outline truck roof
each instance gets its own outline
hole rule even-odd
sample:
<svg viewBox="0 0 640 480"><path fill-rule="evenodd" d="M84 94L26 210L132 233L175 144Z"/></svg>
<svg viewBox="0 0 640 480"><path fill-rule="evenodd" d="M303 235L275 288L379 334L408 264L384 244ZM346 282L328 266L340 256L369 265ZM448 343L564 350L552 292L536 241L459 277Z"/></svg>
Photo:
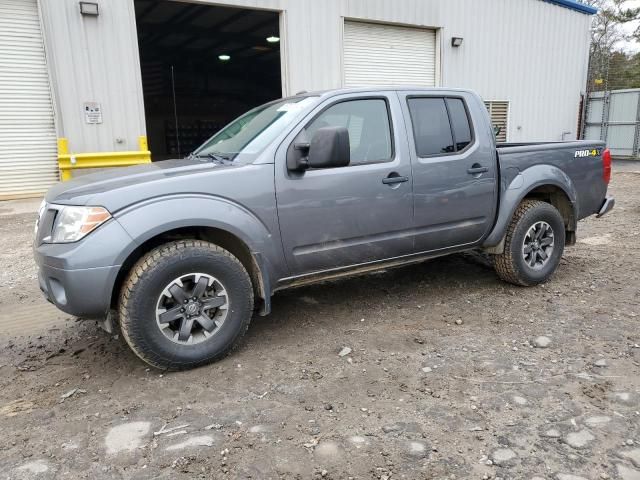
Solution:
<svg viewBox="0 0 640 480"><path fill-rule="evenodd" d="M304 91L299 92L293 96L309 96L330 97L338 94L351 93L360 93L386 91L412 91L435 92L458 92L473 93L473 91L469 89L442 87L430 87L406 85L401 85L397 86L391 85L381 85L377 86L355 87L347 87L315 91L308 92Z"/></svg>

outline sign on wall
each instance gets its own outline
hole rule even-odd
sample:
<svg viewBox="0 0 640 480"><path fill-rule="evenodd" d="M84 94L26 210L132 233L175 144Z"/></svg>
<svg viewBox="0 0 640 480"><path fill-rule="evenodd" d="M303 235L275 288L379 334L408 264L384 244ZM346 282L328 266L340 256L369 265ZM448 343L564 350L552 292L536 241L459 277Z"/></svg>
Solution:
<svg viewBox="0 0 640 480"><path fill-rule="evenodd" d="M102 124L102 114L101 105L96 102L85 102L84 105L85 122L88 124Z"/></svg>

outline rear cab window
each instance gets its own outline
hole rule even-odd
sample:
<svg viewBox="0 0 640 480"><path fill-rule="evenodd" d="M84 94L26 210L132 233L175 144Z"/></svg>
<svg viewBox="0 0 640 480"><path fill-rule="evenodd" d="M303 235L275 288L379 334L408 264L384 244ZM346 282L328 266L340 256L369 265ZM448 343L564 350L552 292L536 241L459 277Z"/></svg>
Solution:
<svg viewBox="0 0 640 480"><path fill-rule="evenodd" d="M407 103L411 119L416 155L421 158L459 153L468 148L473 142L473 132L467 108L463 100L457 97L407 97Z"/></svg>

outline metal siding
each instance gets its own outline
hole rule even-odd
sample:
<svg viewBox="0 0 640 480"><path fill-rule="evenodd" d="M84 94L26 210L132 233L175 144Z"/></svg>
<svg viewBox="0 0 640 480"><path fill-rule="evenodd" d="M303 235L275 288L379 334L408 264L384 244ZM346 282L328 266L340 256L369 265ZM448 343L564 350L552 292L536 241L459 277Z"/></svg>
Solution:
<svg viewBox="0 0 640 480"><path fill-rule="evenodd" d="M412 0L396 1L398 0L344 0L346 7L344 15L350 18L356 18L364 20L373 20L379 22L388 22L410 26L433 27L442 26L441 12L446 6L447 0L430 1Z"/></svg>
<svg viewBox="0 0 640 480"><path fill-rule="evenodd" d="M635 134L635 125L619 125L609 124L607 128L607 139L606 137L607 146L610 150L613 156L626 156L631 157L633 154L633 142Z"/></svg>
<svg viewBox="0 0 640 480"><path fill-rule="evenodd" d="M68 138L70 151L75 153L138 150L138 136L145 134L144 110L133 0L111 0L99 3L100 13L98 17L82 16L79 11L79 3L74 0L40 0L54 88L54 96L59 113L57 122L58 136ZM103 124L85 124L83 102L97 102L101 104L103 115Z"/></svg>
<svg viewBox="0 0 640 480"><path fill-rule="evenodd" d="M0 199L40 195L58 180L54 118L46 60L39 15L36 0L0 0Z"/></svg>
<svg viewBox="0 0 640 480"><path fill-rule="evenodd" d="M601 129L600 125L594 125L590 126L587 126L585 129L584 139L589 140L601 140Z"/></svg>
<svg viewBox="0 0 640 480"><path fill-rule="evenodd" d="M528 141L561 140L563 132L570 131L573 138L577 136L576 127L581 92L586 88L586 62L588 54L589 16L537 0L494 0L479 2L471 2L464 0L449 0L444 8L443 75L442 85L473 88L486 99L504 99L510 102L509 137L511 142ZM464 44L456 49L449 45L450 36L463 36Z"/></svg>
<svg viewBox="0 0 640 480"><path fill-rule="evenodd" d="M610 121L621 122L630 122L634 123L637 121L638 105L640 93L640 89L636 91L612 91L610 97L610 108L609 117Z"/></svg>
<svg viewBox="0 0 640 480"><path fill-rule="evenodd" d="M590 16L540 0L486 0L481 2L469 0L215 0L210 4L279 10L283 12L282 23L287 27L281 34L284 94L340 87L343 81L343 27L345 18L437 29L440 86L473 88L487 99L501 99L509 102L509 141L561 140L563 132L575 134L580 96L586 85ZM76 0L40 0L46 13L46 33L52 33L49 45L55 56L54 80L64 133L70 138L72 148L79 151L74 136L80 136L83 149L87 151L122 149L135 144L135 138L145 131L133 0L112 0L100 3L101 15L96 19L83 19L79 14ZM84 101L101 101L105 114L105 125L85 125L77 108ZM462 36L465 42L458 48L450 47L451 36ZM126 137L126 146L114 143L116 137ZM96 63L109 66L102 76Z"/></svg>
<svg viewBox="0 0 640 480"><path fill-rule="evenodd" d="M287 31L281 33L285 40L285 47L287 52L288 78L289 94L302 90L312 91L339 87L342 83L342 15L344 15L344 2L339 0L283 0L282 4L287 18Z"/></svg>
<svg viewBox="0 0 640 480"><path fill-rule="evenodd" d="M587 108L586 123L601 123L603 119L603 115L604 111L605 103L603 98L597 98L599 99L592 98L589 102Z"/></svg>
<svg viewBox="0 0 640 480"><path fill-rule="evenodd" d="M431 30L360 22L344 21L344 86L390 85L406 85L435 86L435 31Z"/></svg>

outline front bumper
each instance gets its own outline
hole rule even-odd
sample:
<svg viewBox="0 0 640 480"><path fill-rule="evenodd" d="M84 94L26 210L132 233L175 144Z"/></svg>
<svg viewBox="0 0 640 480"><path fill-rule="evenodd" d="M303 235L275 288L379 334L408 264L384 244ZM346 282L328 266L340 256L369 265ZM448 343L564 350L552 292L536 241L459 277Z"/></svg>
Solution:
<svg viewBox="0 0 640 480"><path fill-rule="evenodd" d="M39 231L34 249L34 257L38 267L39 285L46 298L62 311L81 318L104 319L110 310L113 289L123 261L136 245L116 220L111 219L79 241L71 243L49 243L39 240L42 236Z"/></svg>
<svg viewBox="0 0 640 480"><path fill-rule="evenodd" d="M612 196L607 195L605 198L596 216L598 218L602 217L603 216L613 209L615 205L615 198Z"/></svg>
<svg viewBox="0 0 640 480"><path fill-rule="evenodd" d="M71 315L84 318L104 319L109 313L112 288L119 270L118 266L68 270L53 267L40 263L38 275L39 285L46 299L52 303L61 310Z"/></svg>

